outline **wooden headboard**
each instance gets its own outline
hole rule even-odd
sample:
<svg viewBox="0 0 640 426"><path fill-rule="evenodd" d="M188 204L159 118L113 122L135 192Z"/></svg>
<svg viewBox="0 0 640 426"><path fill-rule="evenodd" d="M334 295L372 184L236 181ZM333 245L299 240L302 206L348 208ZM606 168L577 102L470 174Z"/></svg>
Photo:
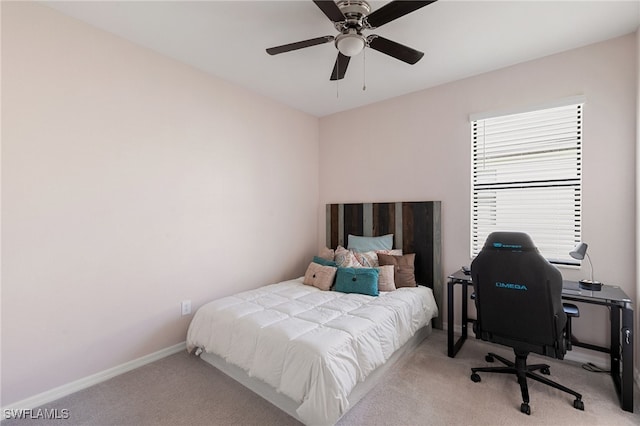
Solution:
<svg viewBox="0 0 640 426"><path fill-rule="evenodd" d="M437 304L442 312L444 279L441 258L441 201L426 201L424 202L403 202L332 204L326 204L326 245L334 249L339 245L346 247L348 234L363 236L379 236L394 233L394 248L401 248L404 253L415 253L415 275L418 283L432 288ZM434 328L442 328L442 320L439 316L433 322Z"/></svg>

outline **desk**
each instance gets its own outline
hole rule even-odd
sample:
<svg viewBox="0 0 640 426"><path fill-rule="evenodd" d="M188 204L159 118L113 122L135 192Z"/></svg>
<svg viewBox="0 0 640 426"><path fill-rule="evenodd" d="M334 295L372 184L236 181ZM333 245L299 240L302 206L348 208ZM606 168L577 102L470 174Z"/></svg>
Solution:
<svg viewBox="0 0 640 426"><path fill-rule="evenodd" d="M610 308L610 331L611 335L609 348L594 345L573 340L572 345L609 354L611 363L611 373L622 409L629 412L633 412L633 308L631 299L617 286L602 285L602 291L595 291L581 290L577 282L573 281L563 281L562 300L601 305ZM454 357L463 345L468 335L468 323L476 320L468 318L468 288L473 285L470 275L465 275L462 271L458 271L448 277L448 357ZM454 334L454 292L457 284L461 285L461 335L456 341Z"/></svg>

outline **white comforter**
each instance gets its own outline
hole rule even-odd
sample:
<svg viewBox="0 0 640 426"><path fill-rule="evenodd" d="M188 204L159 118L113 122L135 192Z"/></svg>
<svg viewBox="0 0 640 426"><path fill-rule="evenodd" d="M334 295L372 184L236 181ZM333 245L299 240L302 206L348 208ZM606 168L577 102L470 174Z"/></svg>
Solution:
<svg viewBox="0 0 640 426"><path fill-rule="evenodd" d="M302 284L302 277L230 296L206 304L197 311L188 329L187 344L189 351L198 346L205 351L214 353L245 370L249 375L260 379L300 404L296 414L307 424L334 424L349 407L347 398L354 386L376 368L381 365L420 328L428 323L438 312L432 290L426 287L401 288L392 292L384 292L378 297L321 290Z"/></svg>

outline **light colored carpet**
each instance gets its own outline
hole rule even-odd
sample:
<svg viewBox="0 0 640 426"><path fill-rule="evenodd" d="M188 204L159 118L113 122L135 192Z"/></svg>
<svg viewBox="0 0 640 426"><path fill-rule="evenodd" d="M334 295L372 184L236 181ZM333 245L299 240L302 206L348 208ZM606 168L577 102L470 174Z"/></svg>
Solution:
<svg viewBox="0 0 640 426"><path fill-rule="evenodd" d="M380 383L339 421L340 426L363 425L640 425L640 392L634 388L634 414L621 411L611 377L606 374L588 372L575 363L531 356L531 362L544 362L551 365L551 378L583 394L585 412L572 408L573 397L537 382L529 381L532 414L528 416L520 412L520 391L514 375L480 373L483 381L475 384L469 379L471 366L487 365L483 357L489 350L512 360L512 353L509 349L470 338L454 359L446 357L446 332L436 330L416 350L403 357L388 373ZM41 407L51 409L69 409L69 420L10 420L2 422L2 426L17 425L261 425L299 425L297 421L207 364L185 352L171 356Z"/></svg>

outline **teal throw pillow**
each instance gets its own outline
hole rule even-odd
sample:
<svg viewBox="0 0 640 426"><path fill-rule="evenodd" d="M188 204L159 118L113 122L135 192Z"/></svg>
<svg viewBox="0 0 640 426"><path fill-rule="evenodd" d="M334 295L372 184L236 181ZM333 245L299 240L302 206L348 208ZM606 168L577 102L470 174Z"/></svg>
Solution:
<svg viewBox="0 0 640 426"><path fill-rule="evenodd" d="M338 268L335 281L334 290L345 293L355 293L373 296L378 296L379 292L378 285L378 270L370 268Z"/></svg>
<svg viewBox="0 0 640 426"><path fill-rule="evenodd" d="M336 267L337 265L335 261L328 260L318 256L314 256L313 259L313 263L315 263L319 264L323 266L329 266Z"/></svg>

